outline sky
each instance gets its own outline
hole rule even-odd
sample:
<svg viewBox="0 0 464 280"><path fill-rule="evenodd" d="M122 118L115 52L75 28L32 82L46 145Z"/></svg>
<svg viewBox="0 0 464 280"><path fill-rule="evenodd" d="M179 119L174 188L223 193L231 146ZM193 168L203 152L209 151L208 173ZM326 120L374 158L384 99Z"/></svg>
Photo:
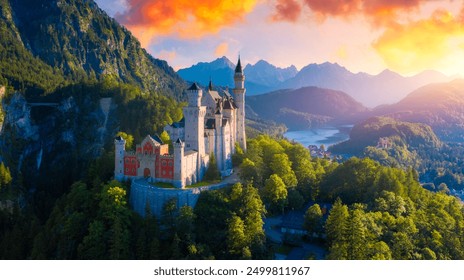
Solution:
<svg viewBox="0 0 464 280"><path fill-rule="evenodd" d="M166 60L174 69L185 68L202 61L208 62L225 55L234 62L240 53L243 64L254 63L263 59L279 67L295 66L299 69L311 63L331 62L340 64L353 72L363 72L377 74L386 69L408 76L427 70L436 70L448 75L464 75L464 1L440 0L96 0L99 6L132 32L140 41L143 47L155 57Z"/></svg>

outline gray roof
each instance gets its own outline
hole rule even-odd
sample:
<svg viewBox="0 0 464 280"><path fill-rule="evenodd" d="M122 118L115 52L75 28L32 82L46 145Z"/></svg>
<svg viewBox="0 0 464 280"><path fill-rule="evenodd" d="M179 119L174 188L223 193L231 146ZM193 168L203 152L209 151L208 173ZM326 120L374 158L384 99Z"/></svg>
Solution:
<svg viewBox="0 0 464 280"><path fill-rule="evenodd" d="M157 135L152 136L152 138L157 142L161 144L164 144L160 137Z"/></svg>
<svg viewBox="0 0 464 280"><path fill-rule="evenodd" d="M181 128L185 127L185 118L182 118L179 122L175 122L172 124L171 125L172 127L177 128Z"/></svg>
<svg viewBox="0 0 464 280"><path fill-rule="evenodd" d="M224 107L222 108L227 109L233 109L234 107L232 104L230 99L226 99L224 102Z"/></svg>
<svg viewBox="0 0 464 280"><path fill-rule="evenodd" d="M209 90L208 92L214 100L218 100L222 98L221 97L217 91L215 91Z"/></svg>
<svg viewBox="0 0 464 280"><path fill-rule="evenodd" d="M235 69L235 73L243 73L242 67L241 64L240 57L239 55L238 62Z"/></svg>
<svg viewBox="0 0 464 280"><path fill-rule="evenodd" d="M200 88L195 81L188 89L189 90L200 90Z"/></svg>

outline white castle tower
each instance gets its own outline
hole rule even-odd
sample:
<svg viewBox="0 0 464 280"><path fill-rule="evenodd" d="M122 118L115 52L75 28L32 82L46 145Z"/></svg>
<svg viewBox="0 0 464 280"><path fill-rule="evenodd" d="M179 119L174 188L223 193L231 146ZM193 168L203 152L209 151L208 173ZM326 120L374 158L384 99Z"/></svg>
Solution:
<svg viewBox="0 0 464 280"><path fill-rule="evenodd" d="M117 136L114 141L115 145L115 173L114 175L116 180L122 181L124 178L124 164L125 146L126 142L121 136Z"/></svg>
<svg viewBox="0 0 464 280"><path fill-rule="evenodd" d="M194 150L198 152L198 164L197 179L199 182L202 178L205 170L204 156L205 158L205 136L204 129L205 123L204 118L206 114L206 106L202 106L201 102L202 96L202 89L194 82L191 87L187 90L188 98L188 106L183 108L183 112L185 120L185 151Z"/></svg>
<svg viewBox="0 0 464 280"><path fill-rule="evenodd" d="M237 111L236 120L237 118L236 127L236 140L244 151L246 151L246 145L245 122L245 94L246 90L244 84L245 80L245 76L242 69L240 58L239 56L237 65L236 65L234 77L235 87L233 91L235 98L235 103L237 107Z"/></svg>

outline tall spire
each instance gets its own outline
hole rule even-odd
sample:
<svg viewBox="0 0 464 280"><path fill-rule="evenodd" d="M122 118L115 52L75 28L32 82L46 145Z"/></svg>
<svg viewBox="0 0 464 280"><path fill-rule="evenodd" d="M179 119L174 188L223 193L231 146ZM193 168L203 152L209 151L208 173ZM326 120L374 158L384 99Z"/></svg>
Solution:
<svg viewBox="0 0 464 280"><path fill-rule="evenodd" d="M240 54L239 53L238 61L235 69L235 73L241 73L243 72L242 69L240 58Z"/></svg>
<svg viewBox="0 0 464 280"><path fill-rule="evenodd" d="M213 85L211 75L210 77L209 86L208 87L209 91L213 91Z"/></svg>

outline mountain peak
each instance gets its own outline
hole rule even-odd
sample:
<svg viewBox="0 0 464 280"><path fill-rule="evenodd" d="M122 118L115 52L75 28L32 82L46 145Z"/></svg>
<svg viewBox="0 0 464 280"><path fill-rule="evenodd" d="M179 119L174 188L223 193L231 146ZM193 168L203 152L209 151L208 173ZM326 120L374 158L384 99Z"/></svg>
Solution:
<svg viewBox="0 0 464 280"><path fill-rule="evenodd" d="M93 0L74 0L70 1L48 0L25 1L21 0L0 1L0 11L9 5L13 16L11 22L5 23L6 18L0 16L0 25L8 26L7 32L13 30L17 34L16 38L5 38L5 35L0 36L5 44L18 46L17 53L27 53L58 71L68 80L75 82L88 78L101 79L109 75L115 77L117 81L138 85L145 92L161 92L171 96L182 92L183 82L170 66L164 61L155 59L142 48L139 41L125 28L99 8Z"/></svg>

